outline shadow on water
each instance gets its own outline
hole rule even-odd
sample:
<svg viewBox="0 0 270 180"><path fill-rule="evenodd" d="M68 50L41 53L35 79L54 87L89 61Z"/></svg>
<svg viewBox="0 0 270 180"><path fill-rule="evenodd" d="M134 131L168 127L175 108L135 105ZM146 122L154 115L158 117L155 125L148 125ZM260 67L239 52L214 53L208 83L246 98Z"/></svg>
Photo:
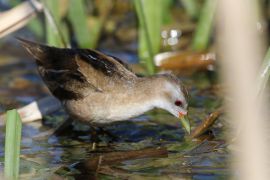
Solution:
<svg viewBox="0 0 270 180"><path fill-rule="evenodd" d="M137 118L132 121L120 122L104 128L118 138L109 144L110 139L105 136L101 136L98 144L95 150L92 149L91 137L89 127L78 124L74 125L73 130L69 131L67 135L59 137L53 136L48 137L40 135L57 126L66 116L63 110L59 110L58 112L46 117L41 121L24 124L21 149L21 162L20 177L23 179L43 179L41 178L61 179L64 177L74 177L77 179L112 179L116 178L121 179L133 178L178 179L228 179L229 173L227 163L228 159L228 155L224 141L224 136L222 130L225 126L221 118L212 129L215 138L211 140L195 141L185 138L185 133L179 121L163 111L155 110ZM10 57L1 57L5 63L0 63L0 96L2 97L0 101L0 110L4 111L10 108L15 108L26 104L35 99L38 99L48 94L47 90L44 86L36 72L34 64L30 61L24 59L20 60ZM207 76L203 72L202 75L187 78L184 80L191 91L191 97L190 118L193 126L195 126L209 113L220 105L220 98L212 91L207 90L213 86L208 82L203 85L197 83L201 79L206 82ZM3 170L4 127L0 127L1 134L0 135L0 169ZM86 162L95 164L95 169L85 169L90 166L84 166Z"/></svg>

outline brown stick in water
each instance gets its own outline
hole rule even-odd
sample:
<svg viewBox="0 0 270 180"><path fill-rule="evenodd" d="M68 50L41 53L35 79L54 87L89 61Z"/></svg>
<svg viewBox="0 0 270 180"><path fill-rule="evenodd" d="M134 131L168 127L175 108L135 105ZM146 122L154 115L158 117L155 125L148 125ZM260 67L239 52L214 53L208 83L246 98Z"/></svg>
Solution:
<svg viewBox="0 0 270 180"><path fill-rule="evenodd" d="M119 152L112 152L104 154L99 155L95 157L90 158L81 163L77 165L77 168L84 171L98 171L98 170L101 166L115 164L126 160L130 160L142 158L147 158L162 157L166 157L168 156L168 152L166 148L162 147L160 148L148 148L140 150L127 151Z"/></svg>
<svg viewBox="0 0 270 180"><path fill-rule="evenodd" d="M224 111L221 107L220 109L216 110L216 111L211 113L204 121L193 130L190 136L192 138L196 138L200 136L206 132L215 122L217 119Z"/></svg>

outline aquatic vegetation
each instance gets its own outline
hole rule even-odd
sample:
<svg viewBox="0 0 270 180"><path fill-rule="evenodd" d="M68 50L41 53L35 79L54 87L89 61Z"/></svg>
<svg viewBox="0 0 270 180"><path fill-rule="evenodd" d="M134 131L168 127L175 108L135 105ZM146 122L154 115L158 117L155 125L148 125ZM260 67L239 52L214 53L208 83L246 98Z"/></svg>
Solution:
<svg viewBox="0 0 270 180"><path fill-rule="evenodd" d="M197 18L199 14L199 5L197 0L179 0L183 5L184 6L187 13L191 18L196 19L197 19Z"/></svg>
<svg viewBox="0 0 270 180"><path fill-rule="evenodd" d="M17 179L19 175L20 155L21 133L22 125L18 112L15 110L11 110L6 112L6 124L5 151L5 165L4 169L5 177L9 179Z"/></svg>
<svg viewBox="0 0 270 180"><path fill-rule="evenodd" d="M60 3L60 1L50 0L46 0L48 1L44 1L45 8L44 6L45 19L46 23L45 22L46 34L46 39L47 43L53 46L64 47L66 47L67 46L64 39L63 32L65 32L64 28L60 28L61 26L61 19L59 7Z"/></svg>
<svg viewBox="0 0 270 180"><path fill-rule="evenodd" d="M214 17L216 9L217 3L219 1L215 0L205 0L204 3L204 4L200 12L200 15L198 23L193 39L192 45L192 49L196 51L201 51L206 50L207 46L208 48L208 43L209 43L212 30L212 26L214 21Z"/></svg>
<svg viewBox="0 0 270 180"><path fill-rule="evenodd" d="M161 41L160 33L162 22L162 13L164 2L161 0L135 0L134 2L137 14L139 21L139 54L140 60L144 65L145 63L148 74L154 74L155 72L155 66L153 61L154 57L154 55L158 53L160 48L160 39Z"/></svg>
<svg viewBox="0 0 270 180"><path fill-rule="evenodd" d="M85 7L84 2L83 0L70 0L69 3L68 16L70 19L70 20L73 25L75 35L78 41L79 46L83 48L95 48L95 44L97 44L93 41L96 34L90 33L90 31L87 24L87 15Z"/></svg>

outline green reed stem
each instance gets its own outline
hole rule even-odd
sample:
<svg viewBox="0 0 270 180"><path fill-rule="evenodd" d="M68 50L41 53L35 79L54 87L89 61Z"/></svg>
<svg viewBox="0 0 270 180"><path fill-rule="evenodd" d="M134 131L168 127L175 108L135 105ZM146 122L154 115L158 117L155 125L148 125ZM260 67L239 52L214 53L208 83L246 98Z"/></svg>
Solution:
<svg viewBox="0 0 270 180"><path fill-rule="evenodd" d="M192 49L196 51L201 51L205 50L208 46L208 45L210 38L212 27L214 19L215 9L216 11L217 0L205 0L201 11L200 14L199 20L195 33L192 43Z"/></svg>
<svg viewBox="0 0 270 180"><path fill-rule="evenodd" d="M59 1L53 0L43 0L44 8L44 12L46 19L46 33L47 43L50 45L60 47L67 47L67 44L61 30L60 29L60 20L61 20L59 8Z"/></svg>
<svg viewBox="0 0 270 180"><path fill-rule="evenodd" d="M155 67L153 59L154 59L154 55L159 52L160 46L160 31L161 29L163 9L162 10L164 1L160 0L134 0L134 3L139 20L139 54L141 61L142 59L144 64L145 63L148 74L154 74L155 72Z"/></svg>
<svg viewBox="0 0 270 180"><path fill-rule="evenodd" d="M11 111L7 111L6 118L6 122L5 143L5 160L4 173L6 178L9 179L18 179L19 173L20 151L21 135L22 123L18 113L16 110L9 110Z"/></svg>
<svg viewBox="0 0 270 180"><path fill-rule="evenodd" d="M198 16L199 9L198 5L198 1L196 0L178 0L181 1L187 13L192 19L196 19Z"/></svg>
<svg viewBox="0 0 270 180"><path fill-rule="evenodd" d="M92 48L96 47L95 37L92 37L96 35L92 35L90 31L87 22L87 15L85 7L84 0L70 0L68 16L70 20L72 23L72 27L74 28L74 32L76 37L78 41L79 46L82 48Z"/></svg>

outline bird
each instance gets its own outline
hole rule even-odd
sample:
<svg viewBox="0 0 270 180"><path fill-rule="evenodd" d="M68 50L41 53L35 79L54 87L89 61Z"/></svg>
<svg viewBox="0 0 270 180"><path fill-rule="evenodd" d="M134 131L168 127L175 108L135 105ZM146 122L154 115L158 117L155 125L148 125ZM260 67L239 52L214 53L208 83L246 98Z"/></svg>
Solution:
<svg viewBox="0 0 270 180"><path fill-rule="evenodd" d="M72 119L94 126L101 126L114 122L127 120L140 115L155 108L163 109L181 120L182 124L188 133L190 133L190 124L187 118L188 108L188 92L181 81L177 77L171 73L164 73L141 77L137 75L129 69L126 63L116 57L102 53L96 50L89 49L69 48L58 48L31 41L21 38L17 38L21 44L30 54L35 60L39 74L50 91L52 95L59 99L66 111Z"/></svg>

